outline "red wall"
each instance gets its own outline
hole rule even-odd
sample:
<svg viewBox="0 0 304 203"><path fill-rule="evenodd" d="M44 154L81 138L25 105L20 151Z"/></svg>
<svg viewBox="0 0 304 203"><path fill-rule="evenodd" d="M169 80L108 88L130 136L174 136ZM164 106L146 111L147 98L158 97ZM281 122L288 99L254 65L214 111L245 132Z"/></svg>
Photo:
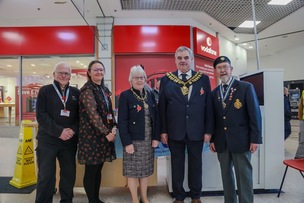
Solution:
<svg viewBox="0 0 304 203"><path fill-rule="evenodd" d="M178 47L182 45L190 47L190 26L114 26L114 53L118 54L121 53L174 53Z"/></svg>
<svg viewBox="0 0 304 203"><path fill-rule="evenodd" d="M0 27L0 55L45 55L55 55L66 54L70 55L77 54L95 54L95 27L81 26L54 26L52 27Z"/></svg>

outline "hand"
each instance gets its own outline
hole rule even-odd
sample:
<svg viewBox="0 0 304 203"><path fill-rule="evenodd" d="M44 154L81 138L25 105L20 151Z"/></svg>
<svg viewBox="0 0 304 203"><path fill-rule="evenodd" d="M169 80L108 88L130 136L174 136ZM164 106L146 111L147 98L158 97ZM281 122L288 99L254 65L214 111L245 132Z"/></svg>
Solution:
<svg viewBox="0 0 304 203"><path fill-rule="evenodd" d="M109 133L106 137L109 142L113 142L115 139L115 133L114 135L111 131L111 133Z"/></svg>
<svg viewBox="0 0 304 203"><path fill-rule="evenodd" d="M215 152L216 152L215 146L214 143L210 143L209 147L210 149L210 151Z"/></svg>
<svg viewBox="0 0 304 203"><path fill-rule="evenodd" d="M208 133L204 134L204 141L205 143L210 142L211 138L211 134L206 134Z"/></svg>
<svg viewBox="0 0 304 203"><path fill-rule="evenodd" d="M135 152L134 147L134 145L132 144L128 145L125 147L126 152L129 154L133 154Z"/></svg>
<svg viewBox="0 0 304 203"><path fill-rule="evenodd" d="M166 133L162 133L161 136L161 142L164 144L168 145L168 134Z"/></svg>
<svg viewBox="0 0 304 203"><path fill-rule="evenodd" d="M159 143L159 141L157 140L152 140L152 148L154 148L158 147Z"/></svg>
<svg viewBox="0 0 304 203"><path fill-rule="evenodd" d="M117 127L115 125L112 129L112 132L115 136L117 132Z"/></svg>
<svg viewBox="0 0 304 203"><path fill-rule="evenodd" d="M250 149L251 153L253 153L258 149L259 145L255 143L251 143L250 145Z"/></svg>
<svg viewBox="0 0 304 203"><path fill-rule="evenodd" d="M65 141L70 139L74 136L75 132L71 129L69 128L64 128L59 138Z"/></svg>

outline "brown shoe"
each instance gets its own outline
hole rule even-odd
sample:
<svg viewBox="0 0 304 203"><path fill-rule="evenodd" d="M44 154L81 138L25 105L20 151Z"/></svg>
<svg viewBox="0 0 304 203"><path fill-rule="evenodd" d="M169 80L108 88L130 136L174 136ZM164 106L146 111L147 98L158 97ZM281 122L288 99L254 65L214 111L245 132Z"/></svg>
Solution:
<svg viewBox="0 0 304 203"><path fill-rule="evenodd" d="M199 199L192 199L191 203L201 203L203 202Z"/></svg>
<svg viewBox="0 0 304 203"><path fill-rule="evenodd" d="M184 201L182 200L176 200L172 203L184 203Z"/></svg>

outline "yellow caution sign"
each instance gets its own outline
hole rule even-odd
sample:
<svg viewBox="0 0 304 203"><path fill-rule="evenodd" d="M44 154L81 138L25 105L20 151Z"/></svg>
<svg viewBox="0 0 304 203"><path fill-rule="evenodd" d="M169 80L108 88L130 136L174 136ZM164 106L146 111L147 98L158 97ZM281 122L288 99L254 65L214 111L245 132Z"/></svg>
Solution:
<svg viewBox="0 0 304 203"><path fill-rule="evenodd" d="M37 183L36 171L35 162L34 148L33 139L33 128L26 124L33 122L29 120L23 120L22 123L19 136L18 148L17 151L15 167L14 176L10 182L11 185L16 187L19 188L23 188Z"/></svg>

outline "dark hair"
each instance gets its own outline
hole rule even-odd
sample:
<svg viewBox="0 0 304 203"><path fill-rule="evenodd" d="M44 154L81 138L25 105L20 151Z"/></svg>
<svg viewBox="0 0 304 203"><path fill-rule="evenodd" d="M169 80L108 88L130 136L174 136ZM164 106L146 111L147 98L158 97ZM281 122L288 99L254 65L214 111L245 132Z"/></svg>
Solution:
<svg viewBox="0 0 304 203"><path fill-rule="evenodd" d="M90 62L88 66L87 76L90 81L92 81L91 77L88 72L91 71L92 66L97 63L101 64L103 67L105 72L105 67L103 63L97 60L94 60ZM104 87L104 77L101 82L102 87Z"/></svg>

